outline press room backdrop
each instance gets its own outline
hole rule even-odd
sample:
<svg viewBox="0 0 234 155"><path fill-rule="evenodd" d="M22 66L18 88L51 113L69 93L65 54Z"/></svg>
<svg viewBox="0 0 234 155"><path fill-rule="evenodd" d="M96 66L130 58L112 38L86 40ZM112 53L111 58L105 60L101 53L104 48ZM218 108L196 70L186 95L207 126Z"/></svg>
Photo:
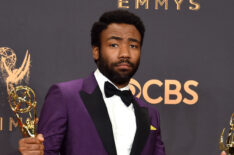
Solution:
<svg viewBox="0 0 234 155"><path fill-rule="evenodd" d="M140 16L145 23L146 29L144 44L142 50L141 64L137 73L131 81L131 90L136 95L158 109L161 115L161 122L162 138L165 144L167 155L219 155L218 144L220 135L223 128L228 126L230 116L234 109L234 64L233 53L234 45L233 41L234 33L234 0L228 0L112 0L36 0L0 0L0 7L0 115L0 155L16 155L18 142L21 137L15 117L8 104L8 97L7 90L13 86L22 84L30 86L36 91L39 113L43 104L46 93L52 84L88 76L96 67L91 55L90 36L90 28L103 12L119 8L131 11Z"/></svg>

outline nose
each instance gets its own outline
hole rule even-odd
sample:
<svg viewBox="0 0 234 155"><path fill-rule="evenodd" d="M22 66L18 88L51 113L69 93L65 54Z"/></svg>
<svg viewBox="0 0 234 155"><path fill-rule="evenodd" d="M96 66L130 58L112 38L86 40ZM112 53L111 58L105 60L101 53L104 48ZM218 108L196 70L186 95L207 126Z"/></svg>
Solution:
<svg viewBox="0 0 234 155"><path fill-rule="evenodd" d="M122 45L119 52L119 58L130 58L130 51L128 50L130 50L128 46L129 45Z"/></svg>

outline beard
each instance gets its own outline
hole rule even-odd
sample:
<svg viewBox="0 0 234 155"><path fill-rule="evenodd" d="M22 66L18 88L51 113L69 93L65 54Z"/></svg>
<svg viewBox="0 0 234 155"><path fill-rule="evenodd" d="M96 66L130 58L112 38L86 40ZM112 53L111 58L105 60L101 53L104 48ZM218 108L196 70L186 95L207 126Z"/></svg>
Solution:
<svg viewBox="0 0 234 155"><path fill-rule="evenodd" d="M109 80L116 84L122 85L123 84L129 83L129 82L132 77L136 72L138 68L140 61L140 59L138 60L136 64L130 62L128 58L121 58L119 62L111 63L108 66L108 60L104 59L101 54L101 52L99 52L99 58L97 62L98 69L99 69L102 74L106 76ZM123 69L119 70L115 70L115 66L116 67L122 63L127 63L131 68L131 70Z"/></svg>

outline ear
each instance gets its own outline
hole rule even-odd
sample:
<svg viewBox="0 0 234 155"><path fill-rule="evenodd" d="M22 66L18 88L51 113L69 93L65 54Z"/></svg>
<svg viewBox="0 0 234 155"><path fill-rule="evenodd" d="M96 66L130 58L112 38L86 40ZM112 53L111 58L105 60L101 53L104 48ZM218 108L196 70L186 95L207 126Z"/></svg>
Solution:
<svg viewBox="0 0 234 155"><path fill-rule="evenodd" d="M98 46L94 46L93 45L92 50L93 59L96 61L99 59L99 47Z"/></svg>

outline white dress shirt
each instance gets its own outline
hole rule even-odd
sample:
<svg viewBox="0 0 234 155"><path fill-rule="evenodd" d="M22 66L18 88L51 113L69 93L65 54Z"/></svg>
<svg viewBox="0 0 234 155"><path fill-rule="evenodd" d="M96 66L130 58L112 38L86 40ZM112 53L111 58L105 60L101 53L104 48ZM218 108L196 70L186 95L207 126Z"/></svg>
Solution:
<svg viewBox="0 0 234 155"><path fill-rule="evenodd" d="M96 79L102 94L104 101L106 105L109 116L112 126L113 133L117 152L117 155L129 155L131 151L132 146L136 131L136 121L133 104L132 103L127 107L123 102L119 96L115 95L111 96L113 97L106 98L104 90L104 85L106 81L108 81L112 84L118 89L122 91L123 90L129 90L129 86L120 89L118 88L106 77L97 69L94 73L94 75Z"/></svg>

